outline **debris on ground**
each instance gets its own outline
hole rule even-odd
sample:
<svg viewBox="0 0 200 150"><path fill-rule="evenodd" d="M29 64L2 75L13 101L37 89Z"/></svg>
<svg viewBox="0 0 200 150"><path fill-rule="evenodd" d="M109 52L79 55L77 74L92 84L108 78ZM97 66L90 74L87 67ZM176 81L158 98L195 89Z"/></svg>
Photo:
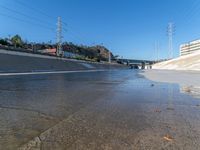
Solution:
<svg viewBox="0 0 200 150"><path fill-rule="evenodd" d="M159 113L161 113L161 110L159 109L155 109L154 112Z"/></svg>
<svg viewBox="0 0 200 150"><path fill-rule="evenodd" d="M151 83L151 87L154 87L156 85L152 84Z"/></svg>
<svg viewBox="0 0 200 150"><path fill-rule="evenodd" d="M163 139L170 142L174 140L172 136L168 135L167 135L163 137Z"/></svg>
<svg viewBox="0 0 200 150"><path fill-rule="evenodd" d="M168 107L167 110L174 110L174 108Z"/></svg>

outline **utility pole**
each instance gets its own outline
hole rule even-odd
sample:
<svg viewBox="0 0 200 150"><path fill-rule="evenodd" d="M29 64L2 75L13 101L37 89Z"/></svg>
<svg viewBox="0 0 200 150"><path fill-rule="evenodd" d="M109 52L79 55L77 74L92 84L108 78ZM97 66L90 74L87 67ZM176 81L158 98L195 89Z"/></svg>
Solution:
<svg viewBox="0 0 200 150"><path fill-rule="evenodd" d="M32 52L35 52L34 45L34 43L31 43L32 47Z"/></svg>
<svg viewBox="0 0 200 150"><path fill-rule="evenodd" d="M173 42L174 28L174 24L172 23L168 23L167 33L168 35L168 58L171 59L172 59L174 54L173 53Z"/></svg>
<svg viewBox="0 0 200 150"><path fill-rule="evenodd" d="M109 55L108 62L111 63L111 52L109 50Z"/></svg>
<svg viewBox="0 0 200 150"><path fill-rule="evenodd" d="M59 55L62 54L62 37L63 39L62 32L62 22L61 17L58 17L57 24L57 51L56 52L57 56L61 56Z"/></svg>

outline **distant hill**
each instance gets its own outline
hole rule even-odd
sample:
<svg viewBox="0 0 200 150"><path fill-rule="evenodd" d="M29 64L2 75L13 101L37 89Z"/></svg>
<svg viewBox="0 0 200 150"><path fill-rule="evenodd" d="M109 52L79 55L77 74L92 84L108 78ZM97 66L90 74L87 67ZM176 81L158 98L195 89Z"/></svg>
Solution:
<svg viewBox="0 0 200 150"><path fill-rule="evenodd" d="M109 55L109 51L106 47L98 45L94 46L77 45L72 43L73 42L64 42L62 46L63 50L63 51L75 54L74 56L77 56L77 59L81 59L95 61L99 62L100 61L108 61ZM12 48L27 50L30 52L32 51L35 52L39 52L42 50L50 49L54 49L57 48L57 45L50 42L46 43L32 43L25 41L23 41L21 37L19 35L15 35L9 39L8 38L0 39L0 46L6 46ZM111 52L111 58L114 58L113 54Z"/></svg>
<svg viewBox="0 0 200 150"><path fill-rule="evenodd" d="M153 69L157 69L172 70L196 70L200 71L200 51L197 52L189 55L179 57L179 58L174 59L159 63L158 63L154 65L153 64Z"/></svg>
<svg viewBox="0 0 200 150"><path fill-rule="evenodd" d="M96 46L88 46L80 45L76 45L72 43L63 43L63 51L69 52L80 55L86 57L90 59L94 59L98 61L108 61L109 54L109 50L106 47L98 45ZM113 54L110 55L113 57Z"/></svg>

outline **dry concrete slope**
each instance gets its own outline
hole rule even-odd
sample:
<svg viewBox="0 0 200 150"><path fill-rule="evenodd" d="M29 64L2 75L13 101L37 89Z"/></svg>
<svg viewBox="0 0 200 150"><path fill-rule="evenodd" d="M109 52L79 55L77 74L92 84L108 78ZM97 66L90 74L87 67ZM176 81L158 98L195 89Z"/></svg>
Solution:
<svg viewBox="0 0 200 150"><path fill-rule="evenodd" d="M84 61L72 60L63 58L59 58L50 56L47 56L35 54L20 52L16 52L4 50L0 49L0 73L9 72L25 72L44 71L68 71L85 70L89 70L108 69L123 69L127 67L121 65L115 64L105 64L88 62Z"/></svg>
<svg viewBox="0 0 200 150"><path fill-rule="evenodd" d="M199 50L198 52L188 55L180 57L178 57L178 58L163 62L155 64L154 66L153 64L153 69L171 70L193 70L200 71L200 51Z"/></svg>

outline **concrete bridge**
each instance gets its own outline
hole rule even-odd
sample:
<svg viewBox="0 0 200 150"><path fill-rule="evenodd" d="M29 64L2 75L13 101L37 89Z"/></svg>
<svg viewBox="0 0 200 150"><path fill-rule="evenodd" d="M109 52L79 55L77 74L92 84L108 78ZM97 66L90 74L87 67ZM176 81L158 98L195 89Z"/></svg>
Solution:
<svg viewBox="0 0 200 150"><path fill-rule="evenodd" d="M156 61L146 60L141 60L127 59L118 59L118 63L119 62L123 64L125 64L131 67L132 68L139 69L139 68L143 69L147 68L151 68L152 65L156 63Z"/></svg>

